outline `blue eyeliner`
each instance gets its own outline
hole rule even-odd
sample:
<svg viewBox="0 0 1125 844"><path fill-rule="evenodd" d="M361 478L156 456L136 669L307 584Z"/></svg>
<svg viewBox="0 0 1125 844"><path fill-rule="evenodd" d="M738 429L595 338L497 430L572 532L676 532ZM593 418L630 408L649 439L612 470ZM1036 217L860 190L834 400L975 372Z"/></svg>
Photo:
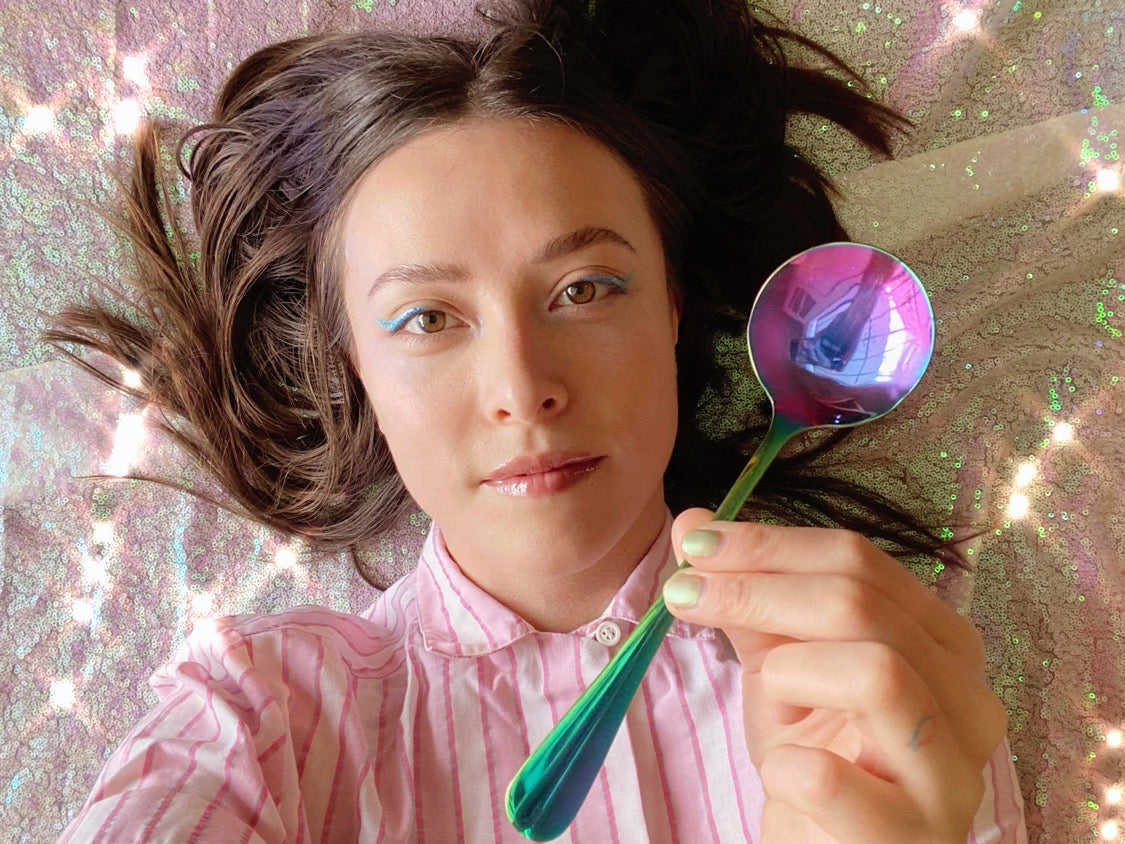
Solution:
<svg viewBox="0 0 1125 844"><path fill-rule="evenodd" d="M388 320L377 320L378 324L391 333L395 333L401 330L404 325L411 319L423 313L427 312L430 308L420 306L409 310L395 318Z"/></svg>
<svg viewBox="0 0 1125 844"><path fill-rule="evenodd" d="M411 319L434 309L426 306L419 306L410 309L398 316L388 320L377 319L377 323L390 333L398 333ZM605 284L610 287L616 292L623 292L633 279L634 273L623 276L617 276L601 273L591 273L581 277L577 281L587 281Z"/></svg>
<svg viewBox="0 0 1125 844"><path fill-rule="evenodd" d="M619 291L623 290L627 287L634 277L634 273L631 273L626 276L617 276L596 273L583 276L579 281L595 281L605 283Z"/></svg>

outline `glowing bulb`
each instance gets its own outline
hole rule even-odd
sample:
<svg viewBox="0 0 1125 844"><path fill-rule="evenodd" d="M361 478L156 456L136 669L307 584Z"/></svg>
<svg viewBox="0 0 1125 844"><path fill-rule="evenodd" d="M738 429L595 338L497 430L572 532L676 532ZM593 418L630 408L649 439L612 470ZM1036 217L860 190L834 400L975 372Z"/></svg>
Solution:
<svg viewBox="0 0 1125 844"><path fill-rule="evenodd" d="M122 380L125 386L136 389L141 387L143 382L139 374L135 370L129 369L125 369L122 374Z"/></svg>
<svg viewBox="0 0 1125 844"><path fill-rule="evenodd" d="M99 545L108 545L114 541L114 522L95 522L93 525L93 540Z"/></svg>
<svg viewBox="0 0 1125 844"><path fill-rule="evenodd" d="M209 592L193 593L190 600L192 615L198 617L206 617L212 615L214 604L214 595Z"/></svg>
<svg viewBox="0 0 1125 844"><path fill-rule="evenodd" d="M1106 732L1106 743L1108 747L1116 749L1122 747L1123 741L1123 734L1121 730L1117 729L1113 729Z"/></svg>
<svg viewBox="0 0 1125 844"><path fill-rule="evenodd" d="M148 80L146 70L146 57L135 55L133 56L125 56L122 61L122 74L123 78L140 86L148 86Z"/></svg>
<svg viewBox="0 0 1125 844"><path fill-rule="evenodd" d="M91 621L93 617L93 606L88 600L82 599L78 599L72 603L72 615L75 621L81 624L85 624Z"/></svg>
<svg viewBox="0 0 1125 844"><path fill-rule="evenodd" d="M144 429L144 421L143 414L123 414L119 419L115 433L113 450L110 456L106 470L108 474L120 477L127 475L131 465L138 452L143 441Z"/></svg>
<svg viewBox="0 0 1125 844"><path fill-rule="evenodd" d="M75 691L73 681L66 679L54 681L50 686L49 699L51 704L57 708L70 710L75 702Z"/></svg>
<svg viewBox="0 0 1125 844"><path fill-rule="evenodd" d="M1063 443L1070 441L1073 437L1073 427L1070 423L1060 422L1053 427L1053 435L1056 442Z"/></svg>
<svg viewBox="0 0 1125 844"><path fill-rule="evenodd" d="M40 105L30 107L24 122L24 130L29 134L45 134L51 131L54 126L54 113L48 106Z"/></svg>
<svg viewBox="0 0 1125 844"><path fill-rule="evenodd" d="M1015 478L1014 483L1017 488L1021 488L1025 487L1034 479L1036 472L1036 467L1034 463L1030 462L1026 462L1018 468Z"/></svg>
<svg viewBox="0 0 1125 844"><path fill-rule="evenodd" d="M115 131L119 134L131 134L137 130L141 120L141 107L135 99L126 99L118 102L113 108L113 121Z"/></svg>
<svg viewBox="0 0 1125 844"><path fill-rule="evenodd" d="M195 621L193 627L195 635L199 636L205 639L213 637L218 633L218 623L213 617L204 617Z"/></svg>
<svg viewBox="0 0 1125 844"><path fill-rule="evenodd" d="M1107 820L1100 825L1100 834L1103 839L1108 840L1116 840L1118 837L1118 831L1119 831L1117 822L1113 820Z"/></svg>
<svg viewBox="0 0 1125 844"><path fill-rule="evenodd" d="M279 573L283 572L296 578L303 584L307 585L309 581L309 575L298 562L299 544L280 546L275 553L273 565L269 567L272 573Z"/></svg>
<svg viewBox="0 0 1125 844"><path fill-rule="evenodd" d="M1106 802L1110 804L1117 804L1121 802L1123 795L1123 790L1121 786L1114 786L1106 790Z"/></svg>
<svg viewBox="0 0 1125 844"><path fill-rule="evenodd" d="M92 556L86 555L83 560L83 576L85 582L92 585L99 584L108 584L108 574L104 562Z"/></svg>
<svg viewBox="0 0 1125 844"><path fill-rule="evenodd" d="M1026 496L1018 493L1014 493L1009 497L1008 513L1011 518L1018 519L1022 518L1027 514L1029 507L1029 502Z"/></svg>
<svg viewBox="0 0 1125 844"><path fill-rule="evenodd" d="M977 29L979 25L979 17L977 12L972 9L964 9L956 14L952 20L954 26L963 31L968 31Z"/></svg>
<svg viewBox="0 0 1125 844"><path fill-rule="evenodd" d="M1101 169L1096 172L1095 181L1098 190L1110 192L1119 190L1120 185L1120 176L1116 171L1108 169Z"/></svg>

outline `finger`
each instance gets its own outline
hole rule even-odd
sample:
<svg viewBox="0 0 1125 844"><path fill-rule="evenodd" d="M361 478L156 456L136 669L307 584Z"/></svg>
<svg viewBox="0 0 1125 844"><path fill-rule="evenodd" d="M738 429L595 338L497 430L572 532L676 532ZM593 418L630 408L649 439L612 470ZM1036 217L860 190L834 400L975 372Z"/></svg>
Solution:
<svg viewBox="0 0 1125 844"><path fill-rule="evenodd" d="M680 513L674 520L672 527L672 546L678 562L684 562L684 556L681 546L683 535L690 530L707 527L714 522L714 515L712 511L701 508L690 508Z"/></svg>
<svg viewBox="0 0 1125 844"><path fill-rule="evenodd" d="M688 621L723 629L747 671L758 671L765 656L764 648L775 646L792 641L867 641L885 644L902 654L920 676L926 677L943 712L949 716L955 736L968 757L984 762L994 749L993 730L1006 722L1004 708L988 686L983 665L968 656L942 648L906 609L869 585L847 575L706 572L694 570L677 574L664 593L671 612ZM799 712L780 713L777 723L789 723ZM674 581L693 580L694 587L676 590ZM695 595L695 604L684 604L681 599Z"/></svg>
<svg viewBox="0 0 1125 844"><path fill-rule="evenodd" d="M759 671L769 652L792 642L865 642L882 644L899 654L920 677L925 677L941 711L948 716L955 737L967 756L982 763L990 756L1006 722L1005 710L986 682L983 669L937 645L910 614L884 595L850 577L839 575L702 572L698 570L677 574L676 578L697 580L696 602L689 606L676 602L688 593L673 589L668 608L687 621L723 629L747 672ZM800 711L779 709L774 715L776 724L790 723L801 715Z"/></svg>
<svg viewBox="0 0 1125 844"><path fill-rule="evenodd" d="M783 636L747 629L740 632L737 650L741 664L746 671L755 672L759 669L762 657L771 648L787 640ZM680 547L680 543L684 533L698 527L713 524L714 515L711 511L701 508L692 508L682 512L675 520L672 527L672 546L679 562L686 563ZM778 723L786 723L786 719L799 718L799 714L790 713L784 708L780 708L776 714L781 719ZM666 591L664 596L667 607L677 615L675 597ZM701 625L709 623L705 621L700 621ZM721 625L709 624L716 627Z"/></svg>
<svg viewBox="0 0 1125 844"><path fill-rule="evenodd" d="M933 640L984 670L984 653L979 634L970 621L957 614L895 559L882 552L861 535L848 531L819 528L785 527L745 522L702 522L700 514L707 511L693 510L683 513L672 528L676 547L682 559L702 571L744 571L806 573L832 573L852 576L898 604L919 622Z"/></svg>
<svg viewBox="0 0 1125 844"><path fill-rule="evenodd" d="M739 652L740 661L745 671L751 673L756 672L760 668L761 659L768 650L777 645L789 640L782 636L760 633L747 633L742 634ZM679 562L684 562L684 556L680 548L680 543L684 533L695 528L707 526L715 520L712 511L701 508L692 508L682 512L672 524L672 546ZM792 707L767 699L765 715L774 724L785 725L797 722L807 714L807 710Z"/></svg>
<svg viewBox="0 0 1125 844"><path fill-rule="evenodd" d="M759 771L767 796L809 818L837 841L847 844L876 841L967 841L972 816L980 797L971 785L962 789L959 804L974 804L967 810L939 803L933 795L910 795L902 788L876 777L827 750L785 744L766 753ZM763 820L763 835L767 836L778 812L772 812L768 810Z"/></svg>
<svg viewBox="0 0 1125 844"><path fill-rule="evenodd" d="M831 742L813 741L817 749L791 748L788 757L767 752L763 760L763 783L770 776L767 792L808 817L840 840L963 840L983 793L982 766L961 753L924 682L897 653L884 646L867 643L797 643L772 651L762 670L763 689L781 699L825 711L836 710L847 714L847 725Z"/></svg>
<svg viewBox="0 0 1125 844"><path fill-rule="evenodd" d="M980 771L1002 737L1005 725L1001 706L998 719L987 705L981 705L968 721L954 722L942 709L931 688L903 655L887 645L873 642L802 642L783 645L771 651L763 663L761 677L763 694L793 706L847 713L863 737L861 764L874 773L910 784L915 794L938 788L950 769L967 776Z"/></svg>

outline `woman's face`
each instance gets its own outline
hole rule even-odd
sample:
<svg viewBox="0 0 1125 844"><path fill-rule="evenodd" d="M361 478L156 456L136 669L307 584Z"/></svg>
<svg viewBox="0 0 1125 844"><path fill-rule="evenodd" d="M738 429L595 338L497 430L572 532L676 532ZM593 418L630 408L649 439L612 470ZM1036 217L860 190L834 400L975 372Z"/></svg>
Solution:
<svg viewBox="0 0 1125 844"><path fill-rule="evenodd" d="M654 539L665 519L662 478L675 439L677 402L674 351L679 316L667 283L661 243L635 176L611 151L577 131L554 123L511 120L469 123L432 130L388 154L361 179L343 218L345 304L354 337L354 359L399 473L416 503L441 525L450 551L468 575L489 590L508 577L576 575L609 562L626 572Z"/></svg>

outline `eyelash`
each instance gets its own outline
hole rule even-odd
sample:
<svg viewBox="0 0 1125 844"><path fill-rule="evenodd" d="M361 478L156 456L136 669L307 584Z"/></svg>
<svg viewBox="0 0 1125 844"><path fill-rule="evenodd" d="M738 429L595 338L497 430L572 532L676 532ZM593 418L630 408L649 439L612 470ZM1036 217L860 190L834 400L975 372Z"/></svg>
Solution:
<svg viewBox="0 0 1125 844"><path fill-rule="evenodd" d="M576 285L585 282L591 282L608 286L613 294L623 293L632 279L632 274L625 276L616 276L608 274L596 273L586 275L567 285L560 296L565 294L567 290Z"/></svg>
<svg viewBox="0 0 1125 844"><path fill-rule="evenodd" d="M389 333L394 334L400 332L412 319L437 309L422 307L416 307L410 309L397 317L389 320L377 320L378 324L385 328Z"/></svg>
<svg viewBox="0 0 1125 844"><path fill-rule="evenodd" d="M584 276L567 285L559 295L563 296L569 288L584 282L591 282L609 287L611 296L623 293L631 281L634 275L620 276L598 273L593 273ZM437 309L420 306L410 309L398 316L389 320L377 320L378 324L392 334L396 334L402 331L413 320L427 313L445 313ZM572 307L580 307L588 303L573 303ZM440 332L409 332L417 334L436 333Z"/></svg>

